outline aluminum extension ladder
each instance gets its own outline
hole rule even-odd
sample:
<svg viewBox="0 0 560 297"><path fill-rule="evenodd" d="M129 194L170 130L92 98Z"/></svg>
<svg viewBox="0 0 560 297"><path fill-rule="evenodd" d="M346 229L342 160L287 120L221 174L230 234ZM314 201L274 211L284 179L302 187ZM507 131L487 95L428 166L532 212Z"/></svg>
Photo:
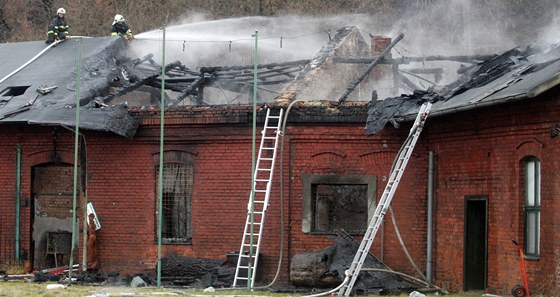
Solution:
<svg viewBox="0 0 560 297"><path fill-rule="evenodd" d="M281 125L283 114L283 109L280 109L279 115L275 116L270 114L271 110L270 107L267 111L264 127L261 133L262 135L253 178L253 187L247 209L247 216L244 230L234 278L233 287L247 285L247 288L252 289L256 275L256 271L260 249L265 217L268 207L279 137L281 133Z"/></svg>
<svg viewBox="0 0 560 297"><path fill-rule="evenodd" d="M384 191L375 210L374 214L351 265L347 272L351 276L350 281L339 290L338 295L342 295L349 296L356 281L370 249L376 234L390 205L392 199L420 134L427 118L432 104L428 102L422 105L406 140L398 154L395 163Z"/></svg>

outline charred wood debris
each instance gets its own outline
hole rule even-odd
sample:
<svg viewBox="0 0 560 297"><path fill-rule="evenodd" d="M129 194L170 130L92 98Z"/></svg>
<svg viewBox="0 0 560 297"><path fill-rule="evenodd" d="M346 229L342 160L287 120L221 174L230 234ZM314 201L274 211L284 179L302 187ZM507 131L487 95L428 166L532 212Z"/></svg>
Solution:
<svg viewBox="0 0 560 297"><path fill-rule="evenodd" d="M204 101L204 88L209 86L244 94L252 94L254 79L254 65L229 66L209 66L199 67L195 70L183 65L179 60L165 65L165 89L177 92L176 97L165 103L169 108L181 105L184 100L190 101L187 105L204 106L211 105ZM488 59L497 57L494 55L450 56L434 55L436 56L416 57L384 58L386 54L404 37L401 33L378 57L347 58L333 57L334 63L368 64L368 68L352 82L347 85L338 101L343 103L348 96L372 70L377 64L389 64L394 65L395 82L405 89L413 91L422 89L406 77L411 76L433 85L437 84L443 77L443 68L422 68L398 69L398 65L405 65L416 62L439 61L450 61L475 64ZM140 58L134 59L123 57L117 58L117 66L120 70L118 76L113 81L109 94L99 100L106 103L113 99L143 86L148 86L159 89L162 85L161 66L153 60L153 53ZM271 85L286 84L293 81L311 60L306 59L279 63L261 64L257 65L257 85L261 88ZM459 70L468 68L466 65ZM425 77L433 77L432 80Z"/></svg>
<svg viewBox="0 0 560 297"><path fill-rule="evenodd" d="M334 244L324 249L317 251L297 253L292 258L290 266L290 283L278 284L268 290L281 293L314 293L325 292L340 285L344 278L344 271L350 266L360 244L350 235L343 230L338 230L337 235L330 237ZM238 253L227 253L227 260L194 258L178 255L169 255L162 258L161 263L161 280L163 285L167 287L202 289L210 287L219 288L231 288L235 273ZM448 293L420 279L392 270L378 258L370 253L366 259L359 277L353 289L352 295L397 295L417 291L426 293L433 292ZM146 271L132 275L121 275L117 272L104 272L87 270L89 272L76 273L71 283L81 285L150 286L157 285L155 270ZM0 271L0 281L9 281L23 277L28 280L31 276L34 282L57 282L65 284L69 281L65 276L68 266L37 271L32 274L11 276ZM262 285L263 277L257 266L257 285Z"/></svg>
<svg viewBox="0 0 560 297"><path fill-rule="evenodd" d="M199 67L196 71L189 68L178 61L165 65L165 75L164 88L179 93L176 97L165 104L169 107L179 106L183 100L188 99L191 105L203 106L209 104L204 101L204 87L211 86L234 92L250 94L253 88L254 70L254 65L238 66L227 66ZM119 76L113 80L113 92L102 99L103 102L107 102L114 98L121 96L144 85L160 89L162 85L161 66L152 61L154 55L150 54L141 59L119 58L118 65L121 69ZM257 85L261 86L281 84L291 82L301 70L311 60L299 60L287 62L264 64L257 65L258 77Z"/></svg>

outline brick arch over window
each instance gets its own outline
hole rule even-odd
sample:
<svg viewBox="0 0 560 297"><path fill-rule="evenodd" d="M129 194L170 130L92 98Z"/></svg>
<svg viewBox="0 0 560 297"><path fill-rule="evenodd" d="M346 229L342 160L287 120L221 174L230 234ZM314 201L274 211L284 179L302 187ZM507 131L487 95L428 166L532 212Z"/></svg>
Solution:
<svg viewBox="0 0 560 297"><path fill-rule="evenodd" d="M40 151L32 152L26 155L26 162L31 166L35 166L48 163L53 163L57 164L59 163L74 164L74 153L69 151L63 150L56 150L58 151L50 150Z"/></svg>

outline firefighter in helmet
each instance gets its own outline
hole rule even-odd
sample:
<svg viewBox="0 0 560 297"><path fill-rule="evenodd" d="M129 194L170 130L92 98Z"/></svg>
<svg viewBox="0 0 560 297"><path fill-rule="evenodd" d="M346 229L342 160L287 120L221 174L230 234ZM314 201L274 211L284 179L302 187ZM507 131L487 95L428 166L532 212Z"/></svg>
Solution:
<svg viewBox="0 0 560 297"><path fill-rule="evenodd" d="M129 41L133 39L134 37L132 33L132 31L129 26L125 21L124 17L120 14L116 14L113 21L111 31L111 35L114 36L121 36L127 40Z"/></svg>
<svg viewBox="0 0 560 297"><path fill-rule="evenodd" d="M65 18L66 10L62 7L57 10L57 16L53 19L52 23L48 27L47 38L46 43L49 44L55 41L60 41L65 40L68 34L68 25Z"/></svg>

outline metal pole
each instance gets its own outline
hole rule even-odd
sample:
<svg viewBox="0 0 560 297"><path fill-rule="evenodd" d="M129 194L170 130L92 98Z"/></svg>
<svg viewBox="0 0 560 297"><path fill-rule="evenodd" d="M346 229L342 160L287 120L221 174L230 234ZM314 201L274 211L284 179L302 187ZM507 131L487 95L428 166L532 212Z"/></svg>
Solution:
<svg viewBox="0 0 560 297"><path fill-rule="evenodd" d="M254 214L254 206L255 184L255 174L256 170L255 166L256 142L256 119L257 115L256 108L257 94L258 60L258 31L255 31L254 35L255 39L254 57L253 62L254 66L253 85L253 111L252 134L252 180L250 208L250 220L251 224L250 233L250 255L253 255ZM252 289L252 268L253 258L249 258L247 277L248 277L247 284L247 289L250 290Z"/></svg>
<svg viewBox="0 0 560 297"><path fill-rule="evenodd" d="M69 266L69 281L68 285L70 285L72 282L73 260L75 247L76 237L76 216L78 184L78 170L79 136L80 110L80 89L82 49L82 38L78 38L78 43L77 71L76 86L76 97L75 134L74 157L73 193L72 221L72 233L71 250Z"/></svg>
<svg viewBox="0 0 560 297"><path fill-rule="evenodd" d="M15 258L18 262L20 259L20 213L21 207L20 203L21 199L21 159L22 149L19 143L16 148L16 180L15 203L15 245Z"/></svg>
<svg viewBox="0 0 560 297"><path fill-rule="evenodd" d="M427 213L427 245L426 268L426 279L428 282L432 282L432 275L433 237L433 211L434 189L434 152L429 150L429 158L428 181L428 206Z"/></svg>
<svg viewBox="0 0 560 297"><path fill-rule="evenodd" d="M162 232L162 213L163 205L162 201L163 193L163 178L164 162L163 164L164 157L164 153L163 149L164 145L164 129L165 97L165 32L166 34L165 27L162 27L163 36L162 53L162 60L161 67L162 65L161 76L161 101L160 138L159 168L158 181L158 249L157 272L157 287L160 288L161 286L161 254Z"/></svg>

